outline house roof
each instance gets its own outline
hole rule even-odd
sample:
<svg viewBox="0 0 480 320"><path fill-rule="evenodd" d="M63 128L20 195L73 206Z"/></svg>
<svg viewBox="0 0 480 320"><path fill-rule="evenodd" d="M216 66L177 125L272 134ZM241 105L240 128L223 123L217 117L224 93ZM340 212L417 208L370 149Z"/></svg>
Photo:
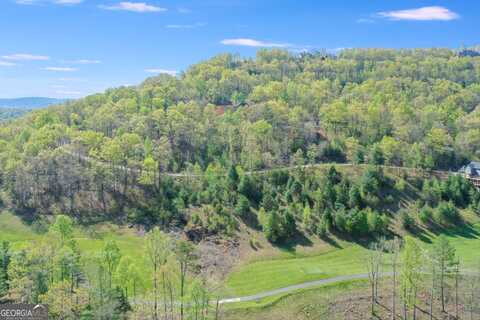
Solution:
<svg viewBox="0 0 480 320"><path fill-rule="evenodd" d="M480 162L471 161L468 165L462 167L459 171L466 174L470 176L480 176Z"/></svg>
<svg viewBox="0 0 480 320"><path fill-rule="evenodd" d="M477 162L473 161L468 165L478 170L480 170L480 162Z"/></svg>

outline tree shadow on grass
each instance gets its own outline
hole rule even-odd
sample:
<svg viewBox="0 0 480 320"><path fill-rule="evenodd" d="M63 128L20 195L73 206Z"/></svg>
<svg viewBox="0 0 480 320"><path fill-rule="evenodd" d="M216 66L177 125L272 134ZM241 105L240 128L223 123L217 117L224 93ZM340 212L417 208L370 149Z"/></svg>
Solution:
<svg viewBox="0 0 480 320"><path fill-rule="evenodd" d="M417 225L412 225L414 226L410 226L407 231L413 236L417 238L423 242L428 243L432 243L432 239L427 235L426 230L422 228Z"/></svg>
<svg viewBox="0 0 480 320"><path fill-rule="evenodd" d="M323 236L320 236L320 240L321 239L330 245L338 249L341 249L342 247L335 239L331 237L327 234Z"/></svg>
<svg viewBox="0 0 480 320"><path fill-rule="evenodd" d="M285 251L289 253L295 253L296 251L296 247L298 246L309 247L313 246L313 242L304 235L304 233L297 231L294 236L286 241L281 241L276 244L279 249L283 251Z"/></svg>
<svg viewBox="0 0 480 320"><path fill-rule="evenodd" d="M330 232L333 234L339 239L343 240L347 242L354 243L364 248L369 249L373 243L377 243L380 239L391 240L397 237L401 237L393 231L389 229L381 233L373 233L368 235L360 236L353 235L346 233L333 230ZM337 246L340 248L342 246Z"/></svg>
<svg viewBox="0 0 480 320"><path fill-rule="evenodd" d="M432 239L431 234L437 237L440 235L444 235L450 237L460 237L470 239L480 239L480 232L467 222L462 220L456 225L445 225L439 224L431 220L427 224L425 227L417 225L414 226L409 229L409 233L426 243L433 243Z"/></svg>
<svg viewBox="0 0 480 320"><path fill-rule="evenodd" d="M457 225L450 225L452 226L445 225L441 225L434 223L429 223L429 230L437 236L442 234L451 237L461 237L471 239L476 239L480 238L480 232L474 228L472 224L463 221Z"/></svg>

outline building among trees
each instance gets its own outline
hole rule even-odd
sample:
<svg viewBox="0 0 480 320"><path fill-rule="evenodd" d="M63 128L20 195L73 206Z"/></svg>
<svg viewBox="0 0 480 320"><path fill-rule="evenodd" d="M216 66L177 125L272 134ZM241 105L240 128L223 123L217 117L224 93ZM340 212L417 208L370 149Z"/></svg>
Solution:
<svg viewBox="0 0 480 320"><path fill-rule="evenodd" d="M480 178L480 162L471 161L468 165L462 167L459 171L461 173L467 177L468 178Z"/></svg>

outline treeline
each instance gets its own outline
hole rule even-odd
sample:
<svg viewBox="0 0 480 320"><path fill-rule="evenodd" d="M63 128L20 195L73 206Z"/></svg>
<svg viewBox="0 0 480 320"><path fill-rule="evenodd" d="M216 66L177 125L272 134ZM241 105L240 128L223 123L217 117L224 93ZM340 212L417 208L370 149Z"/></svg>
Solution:
<svg viewBox="0 0 480 320"><path fill-rule="evenodd" d="M212 283L201 274L197 264L198 256L193 246L187 241L173 239L156 228L148 232L144 239L143 256L146 261L134 261L130 256L122 254L116 242L110 239L104 240L98 252L80 250L74 235L73 221L68 216L58 215L47 233L41 240L13 246L6 242L0 244L0 303L48 303L50 316L55 319L179 319L201 320L206 319L220 319L219 285Z"/></svg>
<svg viewBox="0 0 480 320"><path fill-rule="evenodd" d="M478 158L476 146L480 144L479 118L480 88L480 57L460 56L454 51L438 49L408 50L355 49L343 51L340 55L308 54L295 55L279 50L260 50L255 59L245 59L232 55L221 55L191 67L179 77L163 75L148 79L138 87L123 87L36 112L0 128L0 198L3 203L19 212L40 213L63 212L84 219L131 219L137 223L180 224L190 223L208 225L209 231L226 230L230 233L235 227L233 208L237 206L236 198L220 197L221 193L232 193L232 187L219 184L215 177L233 167L239 172L257 169L326 162L342 162L395 165L428 169L455 169L468 160ZM261 224L280 225L287 235L293 231L292 212L276 212L273 218L267 205ZM166 172L181 172L187 175L182 184L165 176ZM344 214L362 220L368 213L368 207L356 206L358 213ZM348 213L354 208L341 200ZM271 239L284 237L275 230ZM189 199L192 190L201 197ZM199 175L208 176L203 179L192 178ZM335 212L343 209L330 206ZM351 231L346 222L345 232Z"/></svg>

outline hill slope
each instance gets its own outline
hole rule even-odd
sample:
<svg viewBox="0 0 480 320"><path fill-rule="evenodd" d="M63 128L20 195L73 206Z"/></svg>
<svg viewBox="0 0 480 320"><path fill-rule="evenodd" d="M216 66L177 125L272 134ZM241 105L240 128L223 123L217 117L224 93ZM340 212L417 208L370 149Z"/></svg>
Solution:
<svg viewBox="0 0 480 320"><path fill-rule="evenodd" d="M260 177L245 175L244 171L261 170L308 163L343 162L377 165L381 164L428 169L454 170L467 161L478 157L480 109L480 57L459 57L454 51L443 49L408 50L357 49L343 51L338 57L315 54L294 55L282 50L261 50L255 59L244 59L231 55L221 55L191 67L178 78L165 75L148 79L138 87L121 87L60 106L37 111L0 129L0 164L3 202L18 213L40 215L63 212L85 221L112 220L144 225L181 226L195 239L217 234L229 236L235 233L239 220L263 229L272 243L293 236L296 224L301 224L310 209L316 231L324 216L334 220L337 215L362 221L371 208L380 218L403 208L401 203L393 210L384 206L386 198L381 189L382 175L374 170L358 181L348 176L322 175L310 177L298 172L276 172ZM437 194L426 200L433 206L452 199L460 206L476 203L477 199L454 199L432 182ZM358 229L338 227L342 232L351 233ZM449 182L467 190L462 181Z"/></svg>
<svg viewBox="0 0 480 320"><path fill-rule="evenodd" d="M60 99L41 97L21 97L23 98L0 99L0 108L13 109L30 110L32 109L43 108L51 105L64 103L66 99Z"/></svg>

